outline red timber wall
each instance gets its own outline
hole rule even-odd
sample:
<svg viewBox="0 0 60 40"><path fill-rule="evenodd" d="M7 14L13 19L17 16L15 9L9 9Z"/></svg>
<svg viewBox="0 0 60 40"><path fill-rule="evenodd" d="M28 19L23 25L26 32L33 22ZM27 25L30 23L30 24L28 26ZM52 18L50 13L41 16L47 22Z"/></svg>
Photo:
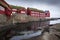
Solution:
<svg viewBox="0 0 60 40"><path fill-rule="evenodd" d="M5 12L2 10L0 10L0 14L4 14Z"/></svg>
<svg viewBox="0 0 60 40"><path fill-rule="evenodd" d="M31 10L28 8L27 9L27 13L28 15L40 18L43 18L50 17L50 13L49 10L47 11L42 12Z"/></svg>
<svg viewBox="0 0 60 40"><path fill-rule="evenodd" d="M25 8L20 8L22 9L16 9L19 11L16 11L20 14L27 14L27 12Z"/></svg>
<svg viewBox="0 0 60 40"><path fill-rule="evenodd" d="M45 18L45 12L42 13L38 11L30 10L28 7L27 9L27 14L34 17L41 18Z"/></svg>
<svg viewBox="0 0 60 40"><path fill-rule="evenodd" d="M41 18L45 18L45 13L41 13L40 11L39 16Z"/></svg>
<svg viewBox="0 0 60 40"><path fill-rule="evenodd" d="M17 9L12 9L12 13L17 13Z"/></svg>
<svg viewBox="0 0 60 40"><path fill-rule="evenodd" d="M28 7L27 9L27 14L34 17L39 17L39 12L38 11L30 10Z"/></svg>
<svg viewBox="0 0 60 40"><path fill-rule="evenodd" d="M6 8L5 9L5 13L7 16L11 16L12 11Z"/></svg>
<svg viewBox="0 0 60 40"><path fill-rule="evenodd" d="M45 11L45 17L50 17L50 12L49 11Z"/></svg>

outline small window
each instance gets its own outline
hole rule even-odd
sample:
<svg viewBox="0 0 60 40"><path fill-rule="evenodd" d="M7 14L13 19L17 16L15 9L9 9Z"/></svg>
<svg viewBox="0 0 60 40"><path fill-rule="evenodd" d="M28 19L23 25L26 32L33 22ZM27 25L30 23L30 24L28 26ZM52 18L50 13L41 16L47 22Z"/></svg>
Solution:
<svg viewBox="0 0 60 40"><path fill-rule="evenodd" d="M47 14L48 13L44 14L47 15Z"/></svg>

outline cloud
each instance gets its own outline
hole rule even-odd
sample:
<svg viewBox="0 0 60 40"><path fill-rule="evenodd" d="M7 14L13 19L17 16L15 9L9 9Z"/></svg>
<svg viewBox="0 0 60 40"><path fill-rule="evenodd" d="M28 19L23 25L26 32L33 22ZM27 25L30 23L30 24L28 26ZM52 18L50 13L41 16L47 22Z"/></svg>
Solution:
<svg viewBox="0 0 60 40"><path fill-rule="evenodd" d="M60 4L60 0L47 0L46 2L53 5L57 5Z"/></svg>
<svg viewBox="0 0 60 40"><path fill-rule="evenodd" d="M26 4L27 3L33 3L31 4L36 3L42 3L46 4L59 6L60 4L60 0L5 0L7 1L14 2L12 3L16 2L14 3L22 2Z"/></svg>

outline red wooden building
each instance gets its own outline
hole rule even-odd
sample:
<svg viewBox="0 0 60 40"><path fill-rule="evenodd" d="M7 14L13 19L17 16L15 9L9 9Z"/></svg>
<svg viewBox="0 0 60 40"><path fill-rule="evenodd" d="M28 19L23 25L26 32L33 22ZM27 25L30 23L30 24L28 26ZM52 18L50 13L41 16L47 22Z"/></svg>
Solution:
<svg viewBox="0 0 60 40"><path fill-rule="evenodd" d="M46 12L45 10L45 17L48 18L50 17L50 13L48 9Z"/></svg>
<svg viewBox="0 0 60 40"><path fill-rule="evenodd" d="M26 9L24 7L18 6L11 5L12 9L13 14L14 13L25 14L26 14Z"/></svg>
<svg viewBox="0 0 60 40"><path fill-rule="evenodd" d="M33 10L29 8L27 8L27 14L34 17L41 18L45 18L45 16L46 16L44 11L40 10L37 9Z"/></svg>
<svg viewBox="0 0 60 40"><path fill-rule="evenodd" d="M0 0L0 6L1 10L0 8L0 14L4 13L5 14L8 16L11 16L12 10L11 12L11 7L8 3L3 0ZM3 9L5 10L2 10Z"/></svg>
<svg viewBox="0 0 60 40"><path fill-rule="evenodd" d="M27 14L26 9L24 8L20 8L19 10L18 8L18 13L23 14Z"/></svg>

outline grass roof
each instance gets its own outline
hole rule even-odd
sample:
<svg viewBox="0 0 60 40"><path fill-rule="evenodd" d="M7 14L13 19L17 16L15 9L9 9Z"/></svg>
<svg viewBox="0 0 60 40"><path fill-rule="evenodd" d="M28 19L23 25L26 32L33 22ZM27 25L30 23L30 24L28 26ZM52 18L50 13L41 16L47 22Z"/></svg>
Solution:
<svg viewBox="0 0 60 40"><path fill-rule="evenodd" d="M42 10L41 10L34 8L28 8L33 11L37 11L43 13L45 12Z"/></svg>
<svg viewBox="0 0 60 40"><path fill-rule="evenodd" d="M14 9L20 9L25 7L17 6L12 5L10 6Z"/></svg>

